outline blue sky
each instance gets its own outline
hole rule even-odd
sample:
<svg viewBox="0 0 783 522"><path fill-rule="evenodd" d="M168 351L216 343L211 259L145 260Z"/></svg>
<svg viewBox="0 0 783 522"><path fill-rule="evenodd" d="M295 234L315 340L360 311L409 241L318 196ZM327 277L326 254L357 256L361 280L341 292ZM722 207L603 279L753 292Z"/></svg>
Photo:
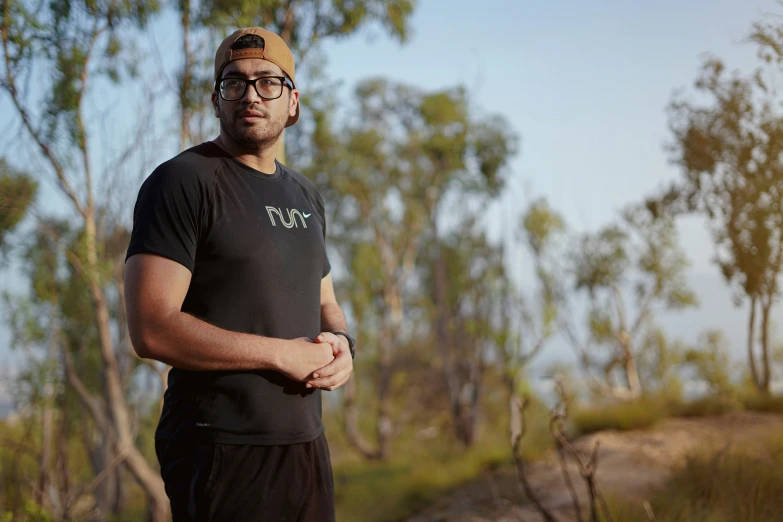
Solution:
<svg viewBox="0 0 783 522"><path fill-rule="evenodd" d="M502 114L521 136L521 152L512 164L511 189L487 220L496 236L506 235L511 220L528 198L545 195L575 229L594 229L615 217L617 209L649 193L679 174L668 162L662 146L669 137L665 109L675 89L691 86L705 51L723 58L730 68L748 69L756 65L754 47L740 43L753 21L770 12L783 14L783 8L772 0L709 0L638 2L607 0L588 2L572 0L552 2L516 0L422 0L413 18L411 40L402 47L376 30L324 46L327 76L344 81L343 97L350 97L350 89L361 79L380 75L432 90L462 84L468 88L477 111ZM692 218L681 225L681 239L693 264L688 276L703 301L698 311L664 316L664 324L676 335L693 340L696 332L709 327L723 327L734 344L735 354L742 356L745 313L732 307L729 293L710 261L713 249L702 222ZM175 17L165 16L149 29L161 49L178 48L179 32ZM148 151L153 163L159 163L177 152L175 139L162 139ZM124 102L132 92L122 92L101 104L101 108L133 114L137 106ZM162 108L157 131L165 138L166 125L176 121L171 108ZM62 208L62 200L48 187L41 207ZM1 151L18 164L29 160L6 142ZM0 123L9 122L10 103L5 96L0 97ZM543 363L568 355L561 344L543 359ZM0 274L0 285L14 287L14 270ZM163 51L163 64L173 64L177 56ZM173 124L169 138L177 136ZM778 308L774 319L782 318Z"/></svg>

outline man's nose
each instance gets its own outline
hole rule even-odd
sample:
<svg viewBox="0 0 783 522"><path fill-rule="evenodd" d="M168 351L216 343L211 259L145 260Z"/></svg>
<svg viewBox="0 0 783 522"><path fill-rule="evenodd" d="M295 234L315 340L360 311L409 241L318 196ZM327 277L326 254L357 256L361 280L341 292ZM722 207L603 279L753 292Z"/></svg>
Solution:
<svg viewBox="0 0 783 522"><path fill-rule="evenodd" d="M245 94L241 100L249 103L256 102L260 102L264 100L261 98L256 89L255 82L247 83L247 88Z"/></svg>

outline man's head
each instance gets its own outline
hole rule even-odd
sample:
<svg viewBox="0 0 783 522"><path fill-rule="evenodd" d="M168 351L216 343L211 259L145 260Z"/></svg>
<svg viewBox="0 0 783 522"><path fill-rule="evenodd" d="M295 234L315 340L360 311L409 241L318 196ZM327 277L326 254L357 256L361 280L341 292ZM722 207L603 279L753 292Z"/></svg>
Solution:
<svg viewBox="0 0 783 522"><path fill-rule="evenodd" d="M295 87L295 65L290 50L279 36L267 30L253 27L238 30L226 38L218 48L215 58L215 88L212 98L215 114L221 121L221 132L242 148L255 149L260 148L277 140L284 128L293 125L299 119L299 94Z"/></svg>

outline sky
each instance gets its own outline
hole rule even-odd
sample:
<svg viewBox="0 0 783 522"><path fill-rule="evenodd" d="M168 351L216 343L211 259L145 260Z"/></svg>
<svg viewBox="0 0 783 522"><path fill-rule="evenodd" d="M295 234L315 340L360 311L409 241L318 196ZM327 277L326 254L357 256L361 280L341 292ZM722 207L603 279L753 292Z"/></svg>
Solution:
<svg viewBox="0 0 783 522"><path fill-rule="evenodd" d="M420 0L412 19L410 40L403 46L376 29L336 42L324 42L325 74L342 82L341 98L348 99L355 84L365 78L381 76L431 90L463 85L468 89L473 109L482 114L501 114L521 138L520 152L510 165L509 190L499 203L487 211L487 223L495 237L506 237L516 225L519 211L532 197L545 196L575 230L594 230L615 218L620 208L649 194L679 175L663 148L670 136L665 109L675 89L690 88L707 51L723 59L730 69L751 70L757 63L753 46L742 42L752 23L768 13L783 14L783 7L773 0L708 0L637 2L615 0L546 2L525 0ZM730 293L712 262L713 248L703 222L693 217L680 223L681 241L692 263L687 277L702 302L698 310L662 315L662 323L673 335L692 340L705 328L721 328L728 334L734 356L743 357L745 312L732 306ZM154 165L176 154L176 118L172 107L162 107L146 159ZM115 115L95 139L117 135L123 119L139 114L139 106L128 102L133 92L119 90L109 97L96 101L95 112ZM164 70L178 59L165 49L179 49L179 30L175 16L166 15L148 29L147 38L163 50L160 62ZM541 368L555 360L569 360L569 349L561 342L544 354L536 367ZM18 164L29 164L30 156L13 147L6 132L0 152ZM50 184L46 185L40 208L64 209L63 201ZM0 271L0 286L13 289L19 284L18 266ZM14 121L9 100L0 95L0 129ZM520 254L515 267L524 281L529 260ZM8 353L1 340L8 336L0 328L0 357ZM141 183L142 171L130 180L131 185ZM779 323L783 310L777 308L773 319Z"/></svg>

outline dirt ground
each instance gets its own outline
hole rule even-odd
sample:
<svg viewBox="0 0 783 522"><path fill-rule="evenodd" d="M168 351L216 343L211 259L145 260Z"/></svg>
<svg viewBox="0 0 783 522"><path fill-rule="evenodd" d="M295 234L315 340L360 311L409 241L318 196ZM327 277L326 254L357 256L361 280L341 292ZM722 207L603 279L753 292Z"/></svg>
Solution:
<svg viewBox="0 0 783 522"><path fill-rule="evenodd" d="M783 415L740 412L717 417L690 419L668 419L647 430L623 432L609 431L589 435L574 442L574 447L588 455L597 441L601 441L596 476L598 485L603 493L644 502L647 494L666 479L671 469L682 462L685 455L697 449L721 449L754 441L766 437L783 428ZM502 522L539 521L543 519L536 509L530 505L521 489L514 469L504 469L486 473L478 479L442 497L413 517L407 522ZM572 499L568 491L556 455L552 455L529 466L528 474L531 485L543 504L553 512L561 522L575 521ZM568 465L571 478L584 506L587 501L586 490L575 465Z"/></svg>

